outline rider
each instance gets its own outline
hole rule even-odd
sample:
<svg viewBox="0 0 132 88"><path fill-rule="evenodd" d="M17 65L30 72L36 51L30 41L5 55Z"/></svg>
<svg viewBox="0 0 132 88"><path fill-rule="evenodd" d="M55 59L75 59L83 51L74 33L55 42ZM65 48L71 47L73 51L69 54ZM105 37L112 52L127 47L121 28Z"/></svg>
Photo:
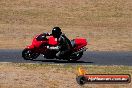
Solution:
<svg viewBox="0 0 132 88"><path fill-rule="evenodd" d="M55 27L52 29L52 33L53 37L57 38L58 44L59 42L58 46L54 47L47 47L52 50L53 48L53 50L57 50L60 51L56 54L57 58L63 58L63 56L68 56L70 53L72 47L71 42L65 35L65 34L62 33L60 28L59 27Z"/></svg>

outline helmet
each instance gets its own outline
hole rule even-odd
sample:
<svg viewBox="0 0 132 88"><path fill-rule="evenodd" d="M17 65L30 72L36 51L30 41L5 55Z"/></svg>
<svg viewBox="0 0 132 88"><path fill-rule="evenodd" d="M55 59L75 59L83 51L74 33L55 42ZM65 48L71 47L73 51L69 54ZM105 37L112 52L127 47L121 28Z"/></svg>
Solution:
<svg viewBox="0 0 132 88"><path fill-rule="evenodd" d="M59 38L62 33L60 28L58 27L54 27L52 31L52 35L56 38Z"/></svg>

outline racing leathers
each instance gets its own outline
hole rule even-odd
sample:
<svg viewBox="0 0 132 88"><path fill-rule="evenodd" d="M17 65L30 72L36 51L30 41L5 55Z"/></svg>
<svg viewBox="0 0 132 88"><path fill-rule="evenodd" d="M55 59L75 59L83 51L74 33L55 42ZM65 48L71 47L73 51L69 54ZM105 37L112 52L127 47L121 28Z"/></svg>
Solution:
<svg viewBox="0 0 132 88"><path fill-rule="evenodd" d="M48 47L48 48L53 50L57 50L58 52L56 55L56 57L60 59L63 58L65 58L62 56L66 56L64 57L66 58L70 55L72 46L71 43L71 41L64 35L66 34L61 34L60 37L57 38L57 42L60 43L55 47Z"/></svg>

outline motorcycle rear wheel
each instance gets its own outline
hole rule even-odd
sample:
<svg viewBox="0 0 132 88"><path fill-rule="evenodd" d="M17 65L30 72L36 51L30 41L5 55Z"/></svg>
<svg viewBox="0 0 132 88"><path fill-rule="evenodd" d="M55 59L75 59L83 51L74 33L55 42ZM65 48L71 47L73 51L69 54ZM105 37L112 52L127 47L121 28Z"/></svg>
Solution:
<svg viewBox="0 0 132 88"><path fill-rule="evenodd" d="M79 53L77 54L79 55L71 56L68 60L68 62L75 62L81 58L83 54L83 52Z"/></svg>

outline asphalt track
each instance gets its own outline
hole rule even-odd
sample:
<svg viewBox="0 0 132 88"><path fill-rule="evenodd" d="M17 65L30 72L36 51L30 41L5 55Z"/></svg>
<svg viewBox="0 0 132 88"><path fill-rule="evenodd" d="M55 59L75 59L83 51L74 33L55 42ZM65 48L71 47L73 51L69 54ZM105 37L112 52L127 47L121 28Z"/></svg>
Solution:
<svg viewBox="0 0 132 88"><path fill-rule="evenodd" d="M20 63L35 63L50 64L81 64L85 65L83 64L90 65L123 65L132 66L132 51L128 52L109 52L103 51L105 52L97 51L89 51L85 52L83 56L80 60L75 63L69 63L66 61L60 60L62 61L54 60L56 59L47 60L41 56L39 56L36 60L32 61L28 60L24 60L21 56L21 54L22 50L0 50L0 62L5 62Z"/></svg>

